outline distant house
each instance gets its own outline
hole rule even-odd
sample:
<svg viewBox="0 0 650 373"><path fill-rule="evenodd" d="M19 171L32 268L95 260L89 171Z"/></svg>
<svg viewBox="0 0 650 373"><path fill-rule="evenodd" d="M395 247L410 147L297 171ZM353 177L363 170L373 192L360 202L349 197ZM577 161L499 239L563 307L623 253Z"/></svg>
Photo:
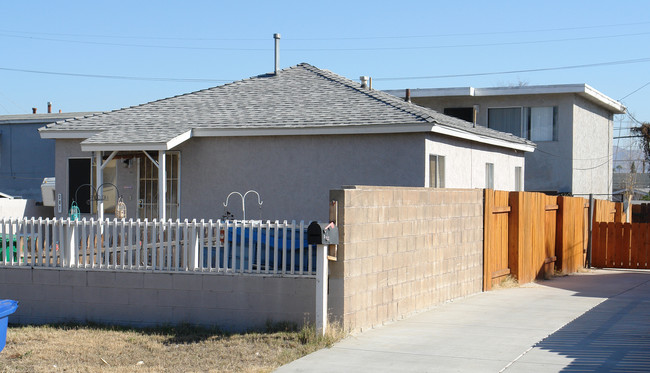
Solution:
<svg viewBox="0 0 650 373"><path fill-rule="evenodd" d="M65 113L27 114L21 115L0 115L0 192L10 196L41 201L41 184L45 177L53 177L55 169L55 141L50 139L43 139L39 136L38 128L50 123L76 117L81 117L94 113Z"/></svg>
<svg viewBox="0 0 650 373"><path fill-rule="evenodd" d="M607 199L612 193L613 145L613 115L625 113L626 108L619 102L610 98L586 84L480 88L467 87L459 88L409 89L412 102L475 123L480 126L508 132L535 142L537 146L535 153L526 153L525 189L529 191L539 191L555 193L567 193L582 196L592 193ZM386 91L399 97L406 97L406 90Z"/></svg>
<svg viewBox="0 0 650 373"><path fill-rule="evenodd" d="M642 173L613 173L613 200L622 202L625 201L624 195L632 194L632 201L639 201L647 197L650 191L650 174Z"/></svg>
<svg viewBox="0 0 650 373"><path fill-rule="evenodd" d="M62 215L66 215L73 198L85 214L93 214L96 204L103 204L108 215L118 194L124 200L129 218L219 219L226 211L223 204L230 192L258 191L261 197L262 206L253 194L246 198L247 219L327 219L328 190L347 185L362 185L514 189L523 188L524 154L534 150L534 143L513 135L478 126L405 101L383 92L371 89L331 72L304 63L272 74L266 74L216 87L80 119L65 120L40 129L42 138L56 140L56 192L62 199ZM241 199L231 199L227 210L242 219Z"/></svg>

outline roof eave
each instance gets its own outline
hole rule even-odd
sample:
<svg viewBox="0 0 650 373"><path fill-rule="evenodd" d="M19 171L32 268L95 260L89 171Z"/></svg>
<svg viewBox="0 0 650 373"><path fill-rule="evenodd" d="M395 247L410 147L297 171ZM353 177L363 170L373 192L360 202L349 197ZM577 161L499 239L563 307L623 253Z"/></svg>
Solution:
<svg viewBox="0 0 650 373"><path fill-rule="evenodd" d="M85 139L93 136L103 131L79 130L55 130L47 127L43 127L38 129L39 134L42 139Z"/></svg>
<svg viewBox="0 0 650 373"><path fill-rule="evenodd" d="M507 148L527 152L532 152L536 149L536 145L532 143L519 143L473 133L442 125L432 126L431 132L477 142L495 146Z"/></svg>

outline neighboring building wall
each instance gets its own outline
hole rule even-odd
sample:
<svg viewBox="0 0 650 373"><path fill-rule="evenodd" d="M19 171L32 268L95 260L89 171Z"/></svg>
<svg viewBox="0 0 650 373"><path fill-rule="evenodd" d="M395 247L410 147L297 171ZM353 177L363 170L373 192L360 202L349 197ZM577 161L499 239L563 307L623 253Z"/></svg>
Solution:
<svg viewBox="0 0 650 373"><path fill-rule="evenodd" d="M483 191L423 188L354 187L357 189L332 190L330 199L338 201L338 224L342 245L338 245L338 261L330 263L330 278L329 311L333 319L340 321L345 329L357 330L375 326L391 320L395 320L455 298L482 292L483 260Z"/></svg>
<svg viewBox="0 0 650 373"><path fill-rule="evenodd" d="M223 205L228 194L234 191L242 193L251 190L259 191L263 204L261 210L261 219L327 220L329 190L346 185L423 186L425 168L423 134L393 134L388 135L236 137L220 138L194 138L179 146L181 153L181 217L189 219L220 219L225 211ZM246 218L251 219L260 219L260 212L255 195L248 195L246 202ZM230 198L228 210L241 220L241 198Z"/></svg>
<svg viewBox="0 0 650 373"><path fill-rule="evenodd" d="M425 154L426 163L430 154L445 156L445 188L486 188L486 163L494 163L494 189L511 191L515 190L515 167L522 167L522 184L524 183L525 165L524 152L445 137L431 134L426 141ZM429 186L429 178L430 170L427 165L425 172L425 181L424 186Z"/></svg>
<svg viewBox="0 0 650 373"><path fill-rule="evenodd" d="M0 298L19 300L19 307L11 317L11 323L28 324L75 322L92 322L143 327L167 324L186 323L205 326L217 326L226 330L240 331L264 326L267 321L290 321L301 325L311 321L315 306L315 279L286 277L242 276L190 273L141 273L110 271L31 268L25 267L16 268L2 267L0 271Z"/></svg>
<svg viewBox="0 0 650 373"><path fill-rule="evenodd" d="M525 191L545 191L572 192L572 161L574 157L572 152L574 137L573 125L574 111L573 107L575 94L546 94L542 95L479 96L439 97L413 97L412 102L442 112L445 108L478 106L477 125L487 126L488 120L488 108L525 107L558 106L558 141L536 141L537 148L534 152L525 154L526 163L525 178ZM497 187L496 189L511 190Z"/></svg>
<svg viewBox="0 0 650 373"><path fill-rule="evenodd" d="M37 130L43 123L17 124L0 124L0 192L15 196L38 201L43 201L40 187L44 178L54 176L54 140L41 139Z"/></svg>
<svg viewBox="0 0 650 373"><path fill-rule="evenodd" d="M607 111L576 95L574 109L573 156L573 194L584 197L590 193L594 193L601 198L608 198L612 191L613 155L613 115Z"/></svg>

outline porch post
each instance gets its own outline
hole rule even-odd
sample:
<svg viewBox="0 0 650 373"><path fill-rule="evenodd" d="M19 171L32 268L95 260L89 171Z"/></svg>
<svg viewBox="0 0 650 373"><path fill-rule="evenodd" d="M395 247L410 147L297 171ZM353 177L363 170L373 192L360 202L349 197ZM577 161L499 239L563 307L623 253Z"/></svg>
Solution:
<svg viewBox="0 0 650 373"><path fill-rule="evenodd" d="M98 220L103 220L104 216L103 190L103 188L99 188L103 183L102 155L102 151L95 151L95 157L96 183L97 183L94 187L97 192L97 212ZM92 211L92 205L93 191L91 191L91 213Z"/></svg>
<svg viewBox="0 0 650 373"><path fill-rule="evenodd" d="M158 205L159 219L162 221L166 220L166 151L159 151L158 168Z"/></svg>

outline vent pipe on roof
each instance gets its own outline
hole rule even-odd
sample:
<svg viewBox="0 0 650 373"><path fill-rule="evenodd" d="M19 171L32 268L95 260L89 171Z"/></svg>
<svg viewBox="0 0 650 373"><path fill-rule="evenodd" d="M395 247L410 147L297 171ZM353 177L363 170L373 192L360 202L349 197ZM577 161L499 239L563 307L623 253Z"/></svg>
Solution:
<svg viewBox="0 0 650 373"><path fill-rule="evenodd" d="M279 41L281 37L282 36L278 33L275 33L273 36L275 40L275 75L277 75L279 71Z"/></svg>
<svg viewBox="0 0 650 373"><path fill-rule="evenodd" d="M34 107L35 108L32 108L33 115L34 114L36 114L37 110L38 109Z"/></svg>
<svg viewBox="0 0 650 373"><path fill-rule="evenodd" d="M48 113L52 113L52 102L47 102L47 111Z"/></svg>
<svg viewBox="0 0 650 373"><path fill-rule="evenodd" d="M410 89L406 89L405 92L405 101L410 103L411 101L411 93Z"/></svg>
<svg viewBox="0 0 650 373"><path fill-rule="evenodd" d="M369 77L367 76L360 76L361 86L359 87L364 88L368 88L368 83Z"/></svg>

